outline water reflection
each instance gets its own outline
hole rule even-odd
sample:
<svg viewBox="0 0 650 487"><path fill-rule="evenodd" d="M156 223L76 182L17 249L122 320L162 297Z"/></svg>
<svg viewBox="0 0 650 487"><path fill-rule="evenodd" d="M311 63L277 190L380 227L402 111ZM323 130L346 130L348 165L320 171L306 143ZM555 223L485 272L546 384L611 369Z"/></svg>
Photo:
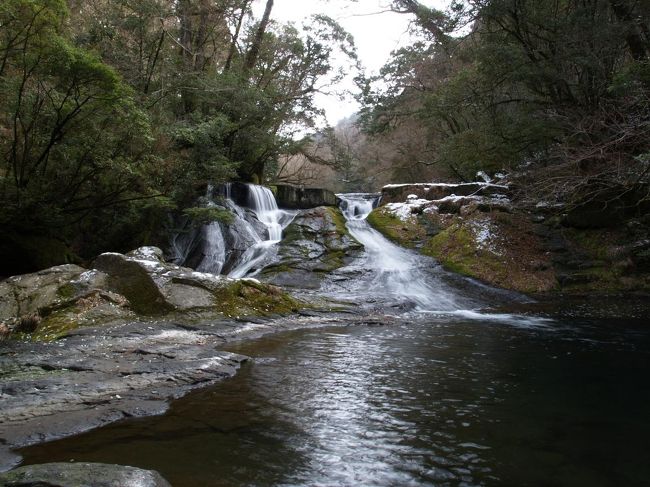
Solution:
<svg viewBox="0 0 650 487"><path fill-rule="evenodd" d="M486 321L429 316L423 321L404 321L395 326L303 331L288 333L238 345L231 351L259 357L234 379L176 402L169 415L117 425L74 438L25 450L28 463L71 459L132 464L161 471L175 486L358 486L490 485L640 485L650 477L644 446L650 430L650 415L647 410L650 392L645 373L650 362L650 333L642 323L586 322L527 328Z"/></svg>

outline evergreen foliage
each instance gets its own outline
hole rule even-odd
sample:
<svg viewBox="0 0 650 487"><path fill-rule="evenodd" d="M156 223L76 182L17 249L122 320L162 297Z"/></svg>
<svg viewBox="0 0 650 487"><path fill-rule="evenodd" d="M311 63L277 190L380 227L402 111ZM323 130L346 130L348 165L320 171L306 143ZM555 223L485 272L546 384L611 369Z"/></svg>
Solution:
<svg viewBox="0 0 650 487"><path fill-rule="evenodd" d="M265 17L258 23L251 14L251 0L8 0L0 6L0 241L3 255L25 255L23 242L37 234L87 259L104 250L122 250L146 243L156 243L156 231L170 210L179 211L193 206L209 185L236 179L261 182L275 166L279 154L295 146L294 135L299 128L313 124L320 115L312 100L328 79L334 83L338 76L330 59L336 50L355 60L353 41L333 20L319 15L304 28L276 24L270 17L274 1L268 0ZM67 251L51 262L60 263L74 253ZM23 270L32 270L38 265L25 261ZM204 217L215 212L198 211Z"/></svg>

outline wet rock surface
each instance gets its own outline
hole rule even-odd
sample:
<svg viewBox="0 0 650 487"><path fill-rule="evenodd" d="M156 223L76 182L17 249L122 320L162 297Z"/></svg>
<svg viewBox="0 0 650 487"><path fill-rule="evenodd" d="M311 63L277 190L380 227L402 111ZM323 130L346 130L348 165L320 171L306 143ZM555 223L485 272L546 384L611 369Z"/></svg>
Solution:
<svg viewBox="0 0 650 487"><path fill-rule="evenodd" d="M158 472L125 466L91 463L52 463L22 467L6 474L0 474L0 485L7 487L80 487L84 486L101 487L172 487Z"/></svg>
<svg viewBox="0 0 650 487"><path fill-rule="evenodd" d="M279 246L278 255L279 261L262 272L264 280L273 284L287 287L305 289L315 289L319 287L324 275L342 266L358 255L364 247L351 237L346 228L344 218L339 209L326 207L319 207L314 209L304 210L298 213L291 224L285 230L285 235Z"/></svg>
<svg viewBox="0 0 650 487"><path fill-rule="evenodd" d="M53 342L39 343L10 340L3 343L0 353L0 471L9 469L21 460L12 449L76 434L126 418L161 414L166 411L170 400L181 396L198 387L204 387L234 375L246 357L219 350L228 342L285 330L346 323L354 317L313 309L299 316L195 322L132 322L94 328L79 329Z"/></svg>
<svg viewBox="0 0 650 487"><path fill-rule="evenodd" d="M326 189L316 188L304 188L292 185L280 184L276 186L276 197L278 204L281 208L296 209L308 209L323 206L337 206L337 199L334 193Z"/></svg>
<svg viewBox="0 0 650 487"><path fill-rule="evenodd" d="M54 339L72 329L163 316L169 319L179 314L194 319L202 319L259 314L288 312L301 306L280 289L253 281L235 281L222 276L199 272L162 261L162 250L155 247L143 247L126 255L115 253L104 253L94 261L92 270L73 265L58 266L34 274L12 277L0 283L0 323L10 331L30 334L39 339Z"/></svg>
<svg viewBox="0 0 650 487"><path fill-rule="evenodd" d="M202 331L190 331L172 323L150 324L137 322L106 327L82 329L52 343L38 343L13 341L5 342L0 353L0 374L3 380L0 389L0 408L3 412L0 424L2 445L15 447L73 434L127 417L162 413L166 408L166 401L195 387L233 375L245 357L217 351L215 347L224 343L227 335L242 325L228 322L216 324ZM12 461L3 458L0 451L0 464Z"/></svg>

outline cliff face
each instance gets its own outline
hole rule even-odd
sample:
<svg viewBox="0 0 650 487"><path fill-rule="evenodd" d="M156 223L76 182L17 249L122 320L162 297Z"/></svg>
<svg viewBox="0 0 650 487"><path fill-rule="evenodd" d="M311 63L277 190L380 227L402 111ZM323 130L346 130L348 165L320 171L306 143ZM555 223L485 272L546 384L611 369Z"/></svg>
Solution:
<svg viewBox="0 0 650 487"><path fill-rule="evenodd" d="M510 200L508 186L482 183L460 184L441 184L389 185L382 191L382 205L369 216L369 222L390 239L434 257L448 269L499 287L529 293L563 292L572 293L606 293L650 290L650 237L648 217L630 218L605 228L589 228L573 225L560 208L549 208L542 204L530 209Z"/></svg>

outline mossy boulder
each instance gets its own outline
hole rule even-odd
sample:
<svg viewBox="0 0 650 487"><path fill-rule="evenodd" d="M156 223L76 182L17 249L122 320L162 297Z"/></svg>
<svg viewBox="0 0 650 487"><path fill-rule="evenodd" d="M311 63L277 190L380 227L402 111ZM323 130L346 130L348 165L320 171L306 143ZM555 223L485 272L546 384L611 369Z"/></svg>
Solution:
<svg viewBox="0 0 650 487"><path fill-rule="evenodd" d="M430 239L422 249L423 253L439 260L447 269L485 282L500 287L527 293L547 292L557 287L557 280L548 256L544 253L541 243L525 217L521 215L505 215L501 213L483 213L466 218L457 217L449 227Z"/></svg>
<svg viewBox="0 0 650 487"><path fill-rule="evenodd" d="M149 320L156 317L206 319L228 316L245 316L290 313L302 305L277 287L249 280L237 281L221 276L198 272L162 261L162 250L152 247L145 247L125 255L113 253L103 254L94 261L95 268L89 270L73 265L60 266L35 273L10 278L0 283L0 325L15 336L39 340L53 340L75 328L102 325L123 321Z"/></svg>
<svg viewBox="0 0 650 487"><path fill-rule="evenodd" d="M266 316L296 312L304 305L287 294L281 288L263 283L250 279L231 281L231 282L221 289L219 293L215 295L215 304L222 314L229 317L253 316Z"/></svg>
<svg viewBox="0 0 650 487"><path fill-rule="evenodd" d="M0 283L0 320L16 334L38 340L47 340L54 339L69 330L82 326L105 323L135 317L127 308L129 302L122 296L108 290L108 275L95 270L88 270L75 265L62 265L31 274L12 277Z"/></svg>
<svg viewBox="0 0 650 487"><path fill-rule="evenodd" d="M554 230L562 239L564 243L563 252L553 254L554 265L558 270L560 282L564 291L578 293L642 292L650 290L650 268L647 261L650 248L650 239L645 230L640 234L620 225L618 228L570 228L560 227Z"/></svg>
<svg viewBox="0 0 650 487"><path fill-rule="evenodd" d="M271 283L284 286L303 288L318 288L324 274L339 268L364 248L348 232L343 215L338 208L330 207L319 207L302 211L297 214L293 221L285 230L285 235L279 246L278 255L279 259L277 263L265 269L262 274L264 279Z"/></svg>
<svg viewBox="0 0 650 487"><path fill-rule="evenodd" d="M368 216L367 220L369 224L395 243L410 248L416 247L420 243L426 238L427 233L425 228L418 219L416 215L412 215L405 219L401 219L393 213L385 205L374 209Z"/></svg>
<svg viewBox="0 0 650 487"><path fill-rule="evenodd" d="M158 472L126 466L91 463L52 463L45 464L25 466L6 473L0 473L0 485L7 487L79 487L83 486L104 487L172 487Z"/></svg>
<svg viewBox="0 0 650 487"><path fill-rule="evenodd" d="M298 308L300 304L278 288L250 280L233 280L220 275L199 272L162 261L160 249L143 248L124 256L120 254L102 254L94 264L110 276L110 283L114 290L125 296L131 304L132 309L141 314L150 316L189 313L206 317L211 316L242 316L272 313L287 313Z"/></svg>

